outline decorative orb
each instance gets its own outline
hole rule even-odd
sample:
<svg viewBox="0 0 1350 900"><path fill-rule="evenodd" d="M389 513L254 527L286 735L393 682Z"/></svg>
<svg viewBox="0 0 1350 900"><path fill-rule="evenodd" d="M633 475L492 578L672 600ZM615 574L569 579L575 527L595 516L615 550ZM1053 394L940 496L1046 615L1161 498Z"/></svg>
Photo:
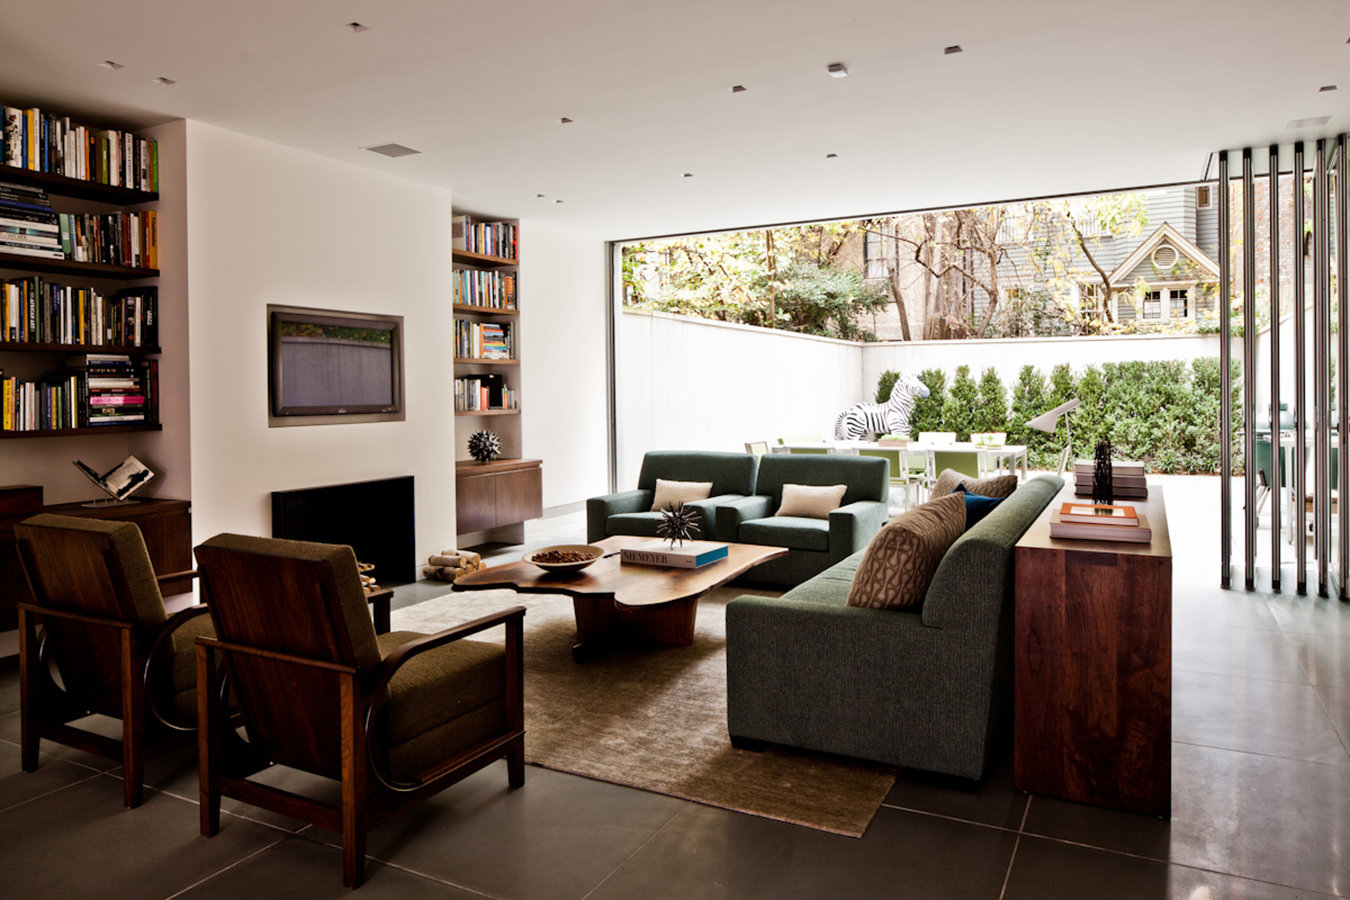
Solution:
<svg viewBox="0 0 1350 900"><path fill-rule="evenodd" d="M468 441L468 451L471 457L480 463L486 464L501 455L501 440L495 433L485 430L480 430L471 435Z"/></svg>

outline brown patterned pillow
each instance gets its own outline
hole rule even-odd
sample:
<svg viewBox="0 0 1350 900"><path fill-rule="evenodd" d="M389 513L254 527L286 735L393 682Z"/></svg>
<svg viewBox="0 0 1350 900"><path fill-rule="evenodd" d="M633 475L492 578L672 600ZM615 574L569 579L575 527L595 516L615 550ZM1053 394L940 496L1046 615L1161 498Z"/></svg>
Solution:
<svg viewBox="0 0 1350 900"><path fill-rule="evenodd" d="M966 503L963 494L949 494L910 509L891 520L870 543L855 573L847 600L849 606L889 609L913 609L920 605L938 565L952 543L962 534L965 525Z"/></svg>
<svg viewBox="0 0 1350 900"><path fill-rule="evenodd" d="M1014 492L1018 485L1017 475L1003 475L977 479L951 469L944 469L935 482L929 499L934 499L950 494L959 486L964 485L967 492L993 498L1006 498Z"/></svg>

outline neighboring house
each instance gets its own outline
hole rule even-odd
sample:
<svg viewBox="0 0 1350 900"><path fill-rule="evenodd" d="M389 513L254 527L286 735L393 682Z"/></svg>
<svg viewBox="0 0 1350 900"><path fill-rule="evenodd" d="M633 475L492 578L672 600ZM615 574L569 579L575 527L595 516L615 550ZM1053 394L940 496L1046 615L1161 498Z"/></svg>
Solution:
<svg viewBox="0 0 1350 900"><path fill-rule="evenodd" d="M1167 222L1163 222L1110 273L1112 314L1116 322L1122 324L1133 322L1140 329L1164 325L1169 322L1196 320L1202 312L1216 309L1219 266L1212 257Z"/></svg>

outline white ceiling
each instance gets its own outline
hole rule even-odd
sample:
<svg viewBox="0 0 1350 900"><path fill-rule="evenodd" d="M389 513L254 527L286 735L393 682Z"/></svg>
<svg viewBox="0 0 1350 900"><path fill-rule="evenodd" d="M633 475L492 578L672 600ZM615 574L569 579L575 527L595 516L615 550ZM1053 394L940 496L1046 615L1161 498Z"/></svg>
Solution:
<svg viewBox="0 0 1350 900"><path fill-rule="evenodd" d="M0 102L47 107L135 126L184 117L452 190L457 208L536 219L604 238L622 238L1194 180L1201 176L1211 150L1334 135L1350 126L1350 3L1345 0L856 0L837 4L815 0L583 0L460 2L433 0L0 0ZM359 148L393 141L424 151L418 156L387 160ZM1288 121L1330 115L1326 126L1291 131ZM845 62L849 78L829 78L825 66ZM107 58L126 66L114 71L97 65ZM359 34L344 26L354 20L370 28Z"/></svg>

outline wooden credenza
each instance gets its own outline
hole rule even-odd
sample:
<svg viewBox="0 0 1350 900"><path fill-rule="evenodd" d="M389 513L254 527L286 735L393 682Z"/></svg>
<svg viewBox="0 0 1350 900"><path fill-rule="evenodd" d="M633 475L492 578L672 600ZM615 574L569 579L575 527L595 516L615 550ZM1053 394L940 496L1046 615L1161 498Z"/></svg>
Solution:
<svg viewBox="0 0 1350 900"><path fill-rule="evenodd" d="M540 460L518 459L499 459L485 464L469 461L456 462L456 492L457 532L464 534L519 524L542 515L542 477Z"/></svg>
<svg viewBox="0 0 1350 900"><path fill-rule="evenodd" d="M1171 689L1171 546L1161 488L1150 484L1148 500L1116 502L1134 504L1147 518L1153 533L1150 544L1054 539L1049 536L1049 516L1061 503L1075 499L1069 484L1029 529L1015 548L1015 786L1021 790L1094 805L1165 817L1170 816Z"/></svg>
<svg viewBox="0 0 1350 900"><path fill-rule="evenodd" d="M186 571L193 568L190 501L163 499L141 499L137 503L123 506L85 507L78 503L49 505L42 508L42 512L63 515L133 522L141 529L155 572L159 574ZM31 514L0 516L0 632L17 628L17 602L32 600L18 557L13 527ZM161 585L164 596L191 590L191 580L184 579Z"/></svg>

